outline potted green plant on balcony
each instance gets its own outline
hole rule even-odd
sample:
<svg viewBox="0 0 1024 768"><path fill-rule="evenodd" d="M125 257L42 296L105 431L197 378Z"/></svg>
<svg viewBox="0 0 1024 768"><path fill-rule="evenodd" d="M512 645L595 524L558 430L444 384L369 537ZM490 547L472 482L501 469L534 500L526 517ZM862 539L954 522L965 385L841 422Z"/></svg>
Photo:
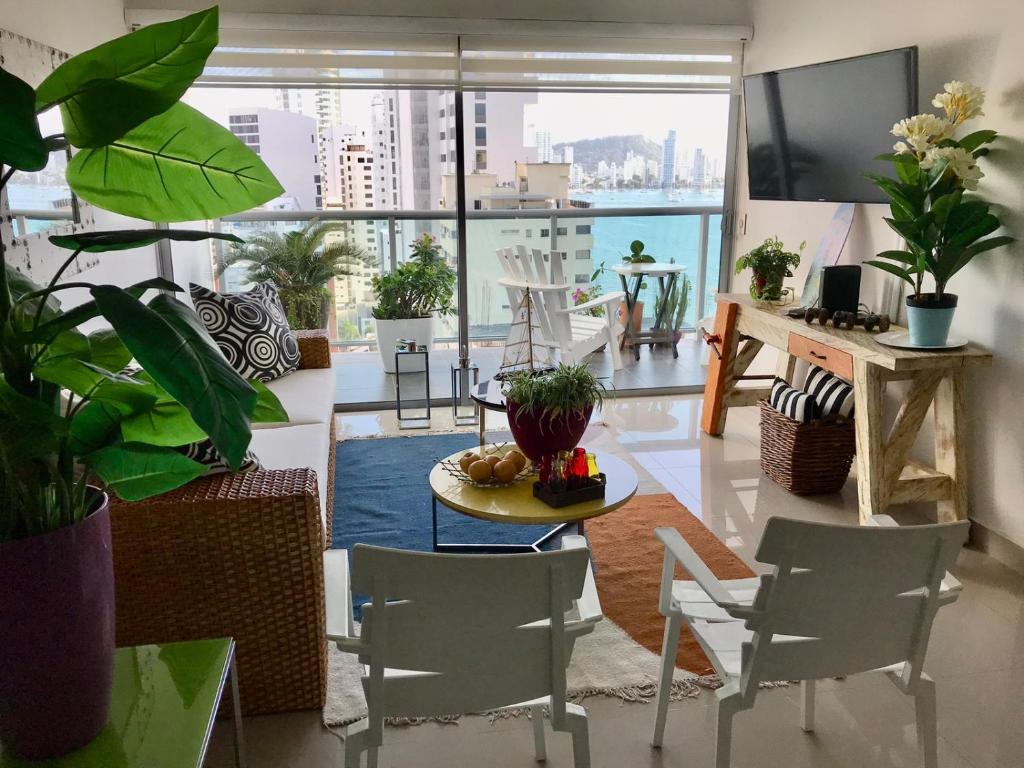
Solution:
<svg viewBox="0 0 1024 768"><path fill-rule="evenodd" d="M53 235L50 242L71 252L43 287L10 265L0 241L0 539L0 741L4 755L32 759L60 756L89 742L107 722L114 645L113 580L107 489L127 499L145 498L180 486L207 471L175 448L207 436L231 467L239 466L250 441L250 420L285 416L278 402L264 387L246 382L229 366L192 310L169 293L181 289L158 277L123 288L60 279L80 254L139 248L163 240L239 239L185 230L147 229ZM77 150L67 167L67 182L77 195L109 211L160 222L214 218L256 206L280 194L280 186L260 159L227 130L178 102L217 43L216 8L175 21L152 25L67 60L36 89L0 68L0 193L16 171L37 172L47 167L51 151ZM42 137L37 114L59 105L66 133ZM69 288L90 293L87 302L68 308L58 299ZM86 333L80 325L104 320L110 327ZM142 369L132 376L122 372L133 358ZM144 304L141 298L152 288L163 291Z"/></svg>
<svg viewBox="0 0 1024 768"><path fill-rule="evenodd" d="M902 140L894 145L894 152L878 157L893 164L897 179L872 173L867 176L890 197L892 215L884 221L905 240L906 250L885 250L868 263L900 278L910 285L914 293L906 298L911 344L925 347L944 347L959 297L946 291L949 280L981 253L1012 243L1012 236L987 237L1002 227L999 217L990 211L990 204L974 193L983 175L977 161L989 152L986 146L998 136L995 130L977 130L956 140L955 133L961 124L983 114L984 92L976 86L953 80L933 99L933 105L944 109L945 118L926 113L899 121L891 132ZM934 290L925 292L924 275L931 274Z"/></svg>
<svg viewBox="0 0 1024 768"><path fill-rule="evenodd" d="M789 252L777 237L771 237L737 260L735 273L739 274L748 268L753 271L749 291L752 298L760 302L776 302L782 300L784 279L793 276L792 269L800 264L800 256L807 242L801 242L798 252Z"/></svg>
<svg viewBox="0 0 1024 768"><path fill-rule="evenodd" d="M374 277L372 283L376 298L376 304L372 311L376 324L378 346L384 370L389 373L395 373L395 345L398 339L412 339L429 349L433 342L433 315L446 316L454 313L453 301L457 275L445 261L440 246L435 238L425 233L413 243L411 259L390 273ZM408 370L417 370L412 365Z"/></svg>
<svg viewBox="0 0 1024 768"><path fill-rule="evenodd" d="M662 315L662 323L672 332L672 344L676 345L682 336L682 327L688 307L689 297L691 290L691 283L688 277L684 274L677 278L672 287L664 296L660 296L656 302L655 313Z"/></svg>
<svg viewBox="0 0 1024 768"><path fill-rule="evenodd" d="M538 462L543 456L574 448L582 438L594 408L603 404L604 387L593 375L585 364L570 365L560 364L555 370L539 374L529 371L521 371L508 378L505 392L509 426L518 448L533 461Z"/></svg>
<svg viewBox="0 0 1024 768"><path fill-rule="evenodd" d="M645 242L638 240L633 240L629 247L630 253L622 256L623 263L631 265L657 263L655 257L645 252ZM644 301L638 298L634 304L631 321L633 332L641 331L644 306ZM627 306L624 300L620 305L618 316L619 321L624 327L626 324ZM645 281L641 285L641 291L648 287Z"/></svg>
<svg viewBox="0 0 1024 768"><path fill-rule="evenodd" d="M291 329L322 329L327 327L330 311L331 294L326 285L333 278L358 274L356 270L369 264L361 249L344 239L324 242L331 233L344 238L347 228L342 223L326 224L314 219L302 229L281 233L270 231L252 235L246 243L234 246L230 254L218 267L218 275L237 263L247 266L246 279L255 283L268 281L277 286Z"/></svg>

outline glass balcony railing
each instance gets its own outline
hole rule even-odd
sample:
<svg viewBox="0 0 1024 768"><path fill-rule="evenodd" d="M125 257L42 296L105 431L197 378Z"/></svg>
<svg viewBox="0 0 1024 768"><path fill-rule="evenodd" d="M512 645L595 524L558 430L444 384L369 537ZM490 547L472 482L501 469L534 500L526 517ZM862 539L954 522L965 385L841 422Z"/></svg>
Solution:
<svg viewBox="0 0 1024 768"><path fill-rule="evenodd" d="M713 297L719 286L722 209L720 205L650 208L469 211L467 215L467 313L470 342L498 342L507 335L512 314L506 289L498 283L503 274L496 255L497 248L520 246L564 253L565 277L572 286L603 292L621 290L620 277L610 269L628 252L631 240L643 240L646 251L661 261L673 261L683 266L692 286L683 325L684 330L695 328L700 318L713 311ZM257 232L285 232L300 229L313 219L340 226L334 237L362 249L364 260L329 285L332 294L330 330L335 347L351 349L373 345L376 339L373 312L372 276L386 273L410 258L412 241L426 232L437 238L450 265L457 266L457 234L454 210L433 211L327 211L305 212L252 211L222 220L214 225L248 240ZM174 243L172 254L176 278L232 291L247 289L247 269L241 264L218 273L217 266L228 252L226 243ZM458 316L435 320L435 339L444 344L458 341ZM650 280L642 293L645 322L654 319L657 284Z"/></svg>

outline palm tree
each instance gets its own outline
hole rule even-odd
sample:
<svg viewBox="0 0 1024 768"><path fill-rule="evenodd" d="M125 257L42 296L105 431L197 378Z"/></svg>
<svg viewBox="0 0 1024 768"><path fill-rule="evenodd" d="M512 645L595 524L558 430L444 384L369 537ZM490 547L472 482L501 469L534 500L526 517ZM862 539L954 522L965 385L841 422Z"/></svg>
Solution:
<svg viewBox="0 0 1024 768"><path fill-rule="evenodd" d="M343 224L326 224L313 219L302 229L282 233L268 231L255 234L243 245L235 246L232 251L220 264L217 271L219 276L231 265L242 264L247 266L247 279L251 282L271 282L277 287L290 324L294 328L324 328L327 322L330 294L326 286L329 280L335 277L355 274L352 268L370 265L372 260L358 247L343 239L324 244L325 237L332 233L344 234L348 228Z"/></svg>

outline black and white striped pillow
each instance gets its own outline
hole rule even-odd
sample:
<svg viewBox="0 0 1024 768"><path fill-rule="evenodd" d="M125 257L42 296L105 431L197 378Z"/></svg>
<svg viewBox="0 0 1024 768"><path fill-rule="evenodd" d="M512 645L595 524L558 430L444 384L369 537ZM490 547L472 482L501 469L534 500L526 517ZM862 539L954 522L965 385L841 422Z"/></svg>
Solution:
<svg viewBox="0 0 1024 768"><path fill-rule="evenodd" d="M811 365L803 389L815 400L819 417L838 416L851 419L854 407L854 392L851 384L815 365Z"/></svg>
<svg viewBox="0 0 1024 768"><path fill-rule="evenodd" d="M207 467L207 475L227 473L231 470L221 454L208 438L200 441L175 448L175 450L187 457ZM260 460L252 450L247 450L237 472L248 472L258 470L262 468Z"/></svg>
<svg viewBox="0 0 1024 768"><path fill-rule="evenodd" d="M776 377L772 385L768 401L773 408L784 415L801 423L808 423L814 418L815 412L814 399L806 393L791 386L781 378Z"/></svg>

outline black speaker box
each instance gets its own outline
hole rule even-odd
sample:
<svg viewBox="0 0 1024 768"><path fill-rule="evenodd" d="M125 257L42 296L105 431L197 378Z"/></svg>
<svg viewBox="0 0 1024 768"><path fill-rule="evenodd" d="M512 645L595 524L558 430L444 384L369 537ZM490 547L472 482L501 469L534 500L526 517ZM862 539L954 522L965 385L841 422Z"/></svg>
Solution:
<svg viewBox="0 0 1024 768"><path fill-rule="evenodd" d="M861 267L857 265L825 266L821 274L820 293L820 306L833 312L840 311L857 312L859 305L859 298L861 275Z"/></svg>

